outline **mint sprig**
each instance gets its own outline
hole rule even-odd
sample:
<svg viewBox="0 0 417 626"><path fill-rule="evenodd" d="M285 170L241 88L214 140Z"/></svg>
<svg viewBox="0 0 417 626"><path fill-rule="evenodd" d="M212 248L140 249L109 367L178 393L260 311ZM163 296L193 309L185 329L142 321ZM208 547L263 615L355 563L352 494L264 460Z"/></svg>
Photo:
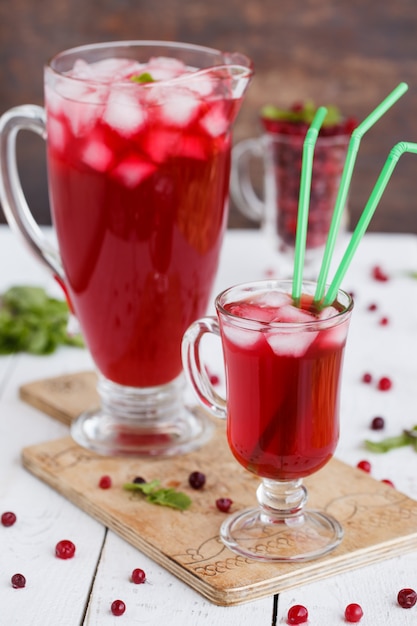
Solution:
<svg viewBox="0 0 417 626"><path fill-rule="evenodd" d="M411 444L417 452L417 425L410 430L405 430L400 434L396 436L385 438L378 442L369 440L365 440L365 446L367 450L377 453L386 453L393 449L403 447Z"/></svg>
<svg viewBox="0 0 417 626"><path fill-rule="evenodd" d="M0 297L0 354L4 355L20 352L26 352L38 355L45 355L54 352L60 344L83 347L84 343L80 335L70 336L67 332L67 327L69 316L69 310L66 302L48 296L43 288L32 286L14 286L5 291Z"/></svg>
<svg viewBox="0 0 417 626"><path fill-rule="evenodd" d="M152 76L149 72L143 72L143 73L136 75L132 75L130 78L131 81L142 84L147 83L151 83L155 82L154 78Z"/></svg>
<svg viewBox="0 0 417 626"><path fill-rule="evenodd" d="M271 105L264 106L261 110L261 117L275 121L311 124L317 111L316 105L311 101L307 101L296 108L284 109ZM336 106L330 105L326 107L327 109L327 113L322 126L330 126L335 125L341 122L342 118L340 111Z"/></svg>
<svg viewBox="0 0 417 626"><path fill-rule="evenodd" d="M160 487L160 480L154 480L147 483L124 483L123 488L128 491L139 492L145 495L145 500L150 503L162 506L166 506L181 510L186 510L190 506L192 501L187 494L178 491L173 488L166 488Z"/></svg>

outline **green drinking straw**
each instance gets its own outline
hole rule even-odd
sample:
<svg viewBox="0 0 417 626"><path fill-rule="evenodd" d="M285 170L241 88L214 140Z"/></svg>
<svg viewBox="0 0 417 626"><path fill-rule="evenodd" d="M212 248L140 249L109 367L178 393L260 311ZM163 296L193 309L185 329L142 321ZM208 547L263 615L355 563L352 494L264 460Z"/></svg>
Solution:
<svg viewBox="0 0 417 626"><path fill-rule="evenodd" d="M301 170L299 198L294 258L294 270L292 290L292 296L295 302L299 301L302 289L302 280L307 231L310 193L312 173L313 157L314 150L319 130L327 114L327 108L323 107L319 107L307 132L303 145L302 166Z"/></svg>
<svg viewBox="0 0 417 626"><path fill-rule="evenodd" d="M401 142L393 147L388 156L361 216L354 231L351 239L343 257L337 269L334 277L324 298L323 305L326 306L331 304L335 299L341 283L360 241L366 230L396 165L401 155L405 152L417 153L417 143Z"/></svg>
<svg viewBox="0 0 417 626"><path fill-rule="evenodd" d="M331 261L335 246L343 211L346 201L356 158L359 148L360 142L363 136L375 122L379 120L386 111L407 91L408 87L407 83L401 82L352 133L348 149L347 155L335 204L335 207L324 252L322 263L318 277L314 301L319 303L323 297Z"/></svg>

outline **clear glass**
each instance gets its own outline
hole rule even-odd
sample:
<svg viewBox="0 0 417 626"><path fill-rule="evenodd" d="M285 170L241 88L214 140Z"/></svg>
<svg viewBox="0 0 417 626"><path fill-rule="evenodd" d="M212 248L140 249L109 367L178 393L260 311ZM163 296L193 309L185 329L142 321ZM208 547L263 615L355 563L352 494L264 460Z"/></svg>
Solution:
<svg viewBox="0 0 417 626"><path fill-rule="evenodd" d="M311 306L316 285L312 282L303 282L301 306L294 306L291 295L292 281L269 280L235 286L221 293L216 300L217 317L206 317L194 322L184 335L182 347L184 370L201 404L215 415L227 418L227 436L230 449L238 462L262 481L257 491L258 507L238 512L229 516L221 526L220 535L223 542L233 551L246 557L264 561L304 561L318 557L334 549L342 540L343 530L338 521L325 512L306 507L308 495L302 479L319 471L333 456L339 438L339 406L343 357L353 303L349 295L340 290L333 306L322 309ZM220 398L211 385L204 366L203 340L209 333L221 337L226 376L226 399Z"/></svg>
<svg viewBox="0 0 417 626"><path fill-rule="evenodd" d="M230 165L231 130L252 74L252 63L244 56L181 43L127 41L84 46L59 53L45 67L45 107L27 105L8 110L0 119L1 199L8 222L59 282L76 317L99 374L100 407L79 417L71 429L77 443L107 455L169 456L187 452L204 444L212 432L212 421L200 410L191 410L184 404L184 383L181 360L181 339L186 328L206 310L217 268L227 218ZM24 198L16 165L16 135L21 129L31 130L46 138L50 204L58 245L51 245L37 225Z"/></svg>
<svg viewBox="0 0 417 626"><path fill-rule="evenodd" d="M266 237L281 260L281 275L290 276L293 266L301 170L304 136L278 134L273 132L265 132L262 136L241 141L232 150L231 195L238 209L247 217L261 223ZM307 238L306 243L306 260L310 277L316 279L333 214L350 138L347 133L333 136L319 136L315 146L312 175ZM341 234L345 231L348 221L348 207L344 207Z"/></svg>

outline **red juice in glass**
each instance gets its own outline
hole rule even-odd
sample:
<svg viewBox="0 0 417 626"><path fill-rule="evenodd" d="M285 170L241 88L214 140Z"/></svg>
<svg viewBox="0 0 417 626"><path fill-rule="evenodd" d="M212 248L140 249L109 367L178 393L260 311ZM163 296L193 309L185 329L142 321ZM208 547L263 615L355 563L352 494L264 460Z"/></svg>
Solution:
<svg viewBox="0 0 417 626"><path fill-rule="evenodd" d="M312 310L312 295L303 295L300 307L295 307L289 294L276 291L256 294L245 300L223 304L226 315L221 315L222 341L226 366L228 439L231 450L241 465L258 476L278 480L292 480L310 475L326 464L334 453L339 438L339 399L342 361L348 328L349 318L338 315L343 307L337 303L318 312ZM335 316L342 318L335 324Z"/></svg>
<svg viewBox="0 0 417 626"><path fill-rule="evenodd" d="M190 323L205 312L217 268L220 249L226 224L230 160L230 126L240 105L225 82L207 73L193 81L193 70L177 59L153 58L146 65L127 59L107 59L90 65L80 60L68 74L76 79L70 88L59 78L46 83L49 180L52 214L57 233L69 297L96 365L105 378L121 385L133 387L151 387L164 384L176 378L182 370L180 347L182 335ZM168 80L182 76L185 80L174 89ZM94 80L93 88L87 81Z"/></svg>

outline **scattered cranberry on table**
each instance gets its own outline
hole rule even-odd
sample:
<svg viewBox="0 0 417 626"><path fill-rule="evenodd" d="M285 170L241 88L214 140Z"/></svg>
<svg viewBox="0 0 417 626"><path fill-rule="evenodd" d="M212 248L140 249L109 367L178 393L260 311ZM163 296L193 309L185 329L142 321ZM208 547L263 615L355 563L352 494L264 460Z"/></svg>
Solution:
<svg viewBox="0 0 417 626"><path fill-rule="evenodd" d="M216 500L216 506L219 511L226 513L230 510L230 508L233 503L233 501L229 498L220 498Z"/></svg>
<svg viewBox="0 0 417 626"><path fill-rule="evenodd" d="M132 571L131 578L132 582L136 584L143 584L146 580L146 574L143 569L137 568Z"/></svg>
<svg viewBox="0 0 417 626"><path fill-rule="evenodd" d="M369 461L365 460L362 460L357 463L357 468L367 473L370 473L371 471L371 465Z"/></svg>
<svg viewBox="0 0 417 626"><path fill-rule="evenodd" d="M190 473L188 480L189 484L193 489L198 490L202 488L205 484L206 480L206 477L204 473L197 471L193 471L195 472Z"/></svg>
<svg viewBox="0 0 417 626"><path fill-rule="evenodd" d="M147 482L144 478L140 476L136 476L133 480L132 482L135 484L145 484Z"/></svg>
<svg viewBox="0 0 417 626"><path fill-rule="evenodd" d="M382 430L384 427L385 426L385 422L384 418L380 416L377 416L373 418L371 422L371 429L374 430Z"/></svg>
<svg viewBox="0 0 417 626"><path fill-rule="evenodd" d="M397 597L398 604L403 608L412 608L416 604L417 600L417 595L416 591L410 588L404 588L399 591Z"/></svg>
<svg viewBox="0 0 417 626"><path fill-rule="evenodd" d="M11 577L11 581L12 587L16 589L20 588L24 588L26 584L26 579L22 574L18 573L16 573Z"/></svg>
<svg viewBox="0 0 417 626"><path fill-rule="evenodd" d="M111 488L112 484L112 480L110 476L106 475L102 475L99 481L99 487L102 489L107 489Z"/></svg>
<svg viewBox="0 0 417 626"><path fill-rule="evenodd" d="M210 372L209 377L210 383L214 386L216 386L220 384L220 378L217 374L211 373Z"/></svg>
<svg viewBox="0 0 417 626"><path fill-rule="evenodd" d="M368 372L367 372L363 374L362 378L362 382L367 383L365 384L370 384L372 381L372 375Z"/></svg>
<svg viewBox="0 0 417 626"><path fill-rule="evenodd" d="M213 385L214 386L219 385L220 381L220 379L218 375L213 372L210 371L208 367L206 367L206 372L212 386Z"/></svg>
<svg viewBox="0 0 417 626"><path fill-rule="evenodd" d="M308 618L308 612L307 608L302 605L294 605L288 610L287 619L287 624L293 625L297 625L302 624L307 622Z"/></svg>
<svg viewBox="0 0 417 626"><path fill-rule="evenodd" d="M8 527L12 526L16 521L16 516L13 512L7 511L2 514L1 518L1 522L3 526Z"/></svg>
<svg viewBox="0 0 417 626"><path fill-rule="evenodd" d="M387 273L378 265L377 265L372 268L372 277L376 280L381 282L385 282L389 280L389 277Z"/></svg>
<svg viewBox="0 0 417 626"><path fill-rule="evenodd" d="M389 324L389 318L385 316L379 320L379 323L381 326L385 326Z"/></svg>
<svg viewBox="0 0 417 626"><path fill-rule="evenodd" d="M368 305L368 311L374 311L378 309L377 304L373 303L372 303Z"/></svg>
<svg viewBox="0 0 417 626"><path fill-rule="evenodd" d="M355 603L350 603L352 604L347 605L345 611L345 620L350 623L356 623L360 621L363 615L363 611L360 605Z"/></svg>
<svg viewBox="0 0 417 626"><path fill-rule="evenodd" d="M393 482L389 479L382 479L381 482L390 486L394 488L395 486Z"/></svg>
<svg viewBox="0 0 417 626"><path fill-rule="evenodd" d="M117 599L117 600L113 601L111 605L111 613L115 616L119 616L123 615L126 609L126 607L125 603L121 600Z"/></svg>
<svg viewBox="0 0 417 626"><path fill-rule="evenodd" d="M382 391L386 391L392 388L392 382L390 378L385 376L383 377L381 377L378 382L378 389Z"/></svg>
<svg viewBox="0 0 417 626"><path fill-rule="evenodd" d="M74 557L76 548L74 543L68 540L61 540L56 544L55 551L56 557L64 560L69 559Z"/></svg>

